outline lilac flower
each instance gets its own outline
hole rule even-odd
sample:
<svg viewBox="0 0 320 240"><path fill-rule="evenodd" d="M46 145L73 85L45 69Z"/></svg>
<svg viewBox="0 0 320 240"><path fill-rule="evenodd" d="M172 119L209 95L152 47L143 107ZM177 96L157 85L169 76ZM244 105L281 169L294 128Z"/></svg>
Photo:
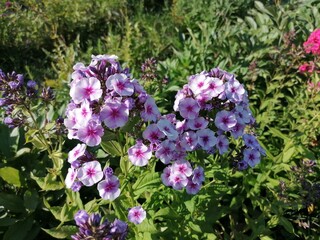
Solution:
<svg viewBox="0 0 320 240"><path fill-rule="evenodd" d="M174 142L173 142L169 140L165 140L159 144L158 148L155 153L156 158L158 158L165 164L167 164L173 159L175 151L175 147Z"/></svg>
<svg viewBox="0 0 320 240"><path fill-rule="evenodd" d="M97 161L90 161L92 162L87 162L82 165L82 167L80 167L77 175L78 179L86 186L91 186L98 182L102 179L104 174L103 174L100 163Z"/></svg>
<svg viewBox="0 0 320 240"><path fill-rule="evenodd" d="M200 109L200 107L197 102L197 101L192 98L185 98L181 100L180 99L179 106L179 111L181 116L186 119L194 119L198 117Z"/></svg>
<svg viewBox="0 0 320 240"><path fill-rule="evenodd" d="M180 145L187 151L192 151L197 147L198 141L198 137L196 133L192 131L189 131L182 134L181 139Z"/></svg>
<svg viewBox="0 0 320 240"><path fill-rule="evenodd" d="M157 124L159 130L165 134L169 140L176 140L178 137L178 133L175 129L173 125L169 120L165 119L160 119Z"/></svg>
<svg viewBox="0 0 320 240"><path fill-rule="evenodd" d="M101 121L103 121L105 125L109 128L113 129L124 126L127 123L129 115L129 111L127 105L124 103L119 102L121 101L107 101L103 109L101 110L100 115Z"/></svg>
<svg viewBox="0 0 320 240"><path fill-rule="evenodd" d="M127 76L124 74L116 74L109 76L109 77L106 82L106 85L108 89L112 89L113 90L121 96L131 96L134 92L134 88L133 84L129 81Z"/></svg>
<svg viewBox="0 0 320 240"><path fill-rule="evenodd" d="M128 216L128 220L133 223L135 224L139 224L143 222L142 221L146 218L146 212L141 206L137 206L132 208L129 210Z"/></svg>
<svg viewBox="0 0 320 240"><path fill-rule="evenodd" d="M229 143L229 142L226 136L224 135L219 135L217 138L217 142L216 146L218 150L220 155L221 155L227 152L228 151Z"/></svg>
<svg viewBox="0 0 320 240"><path fill-rule="evenodd" d="M78 159L80 156L84 155L86 149L86 145L84 144L80 144L80 143L68 153L68 162L71 163Z"/></svg>
<svg viewBox="0 0 320 240"><path fill-rule="evenodd" d="M99 80L97 78L91 77L89 78L84 78L77 82L76 82L74 86L71 86L70 93L70 95L75 103L77 104L81 103L84 99L87 99L91 101L99 99L102 95L101 85Z"/></svg>
<svg viewBox="0 0 320 240"><path fill-rule="evenodd" d="M208 129L200 129L202 130L198 130L196 133L198 137L198 143L202 148L204 150L209 150L214 146L216 145L217 141L215 134L212 130Z"/></svg>
<svg viewBox="0 0 320 240"><path fill-rule="evenodd" d="M200 190L202 185L189 180L186 186L186 192L191 195L193 195L197 194Z"/></svg>
<svg viewBox="0 0 320 240"><path fill-rule="evenodd" d="M243 86L238 80L233 80L235 81L228 81L225 85L226 88L225 91L227 98L232 102L237 103L241 102L244 94L245 94L245 90Z"/></svg>
<svg viewBox="0 0 320 240"><path fill-rule="evenodd" d="M224 110L222 110L216 114L215 123L216 127L224 131L230 131L236 124L237 123L236 118L234 114L228 111Z"/></svg>
<svg viewBox="0 0 320 240"><path fill-rule="evenodd" d="M102 135L104 134L104 130L99 121L91 119L88 123L88 125L82 128L78 129L77 135L78 139L85 143L89 146L96 146L100 144Z"/></svg>
<svg viewBox="0 0 320 240"><path fill-rule="evenodd" d="M143 110L140 114L143 120L146 121L151 121L156 122L161 115L158 108L155 103L155 100L149 96L148 97L145 103L144 104L144 112Z"/></svg>
<svg viewBox="0 0 320 240"><path fill-rule="evenodd" d="M100 182L98 183L97 188L99 192L99 194L103 199L112 201L118 197L119 197L120 193L119 185L120 187L119 178L113 175L114 176L109 176Z"/></svg>
<svg viewBox="0 0 320 240"><path fill-rule="evenodd" d="M137 141L136 145L133 146L128 149L128 157L132 164L136 166L144 166L148 164L148 160L151 158L152 154L152 152L150 148L145 145L140 141Z"/></svg>
<svg viewBox="0 0 320 240"><path fill-rule="evenodd" d="M258 150L252 149L245 149L243 152L244 158L243 156L243 161L247 163L250 167L254 167L256 165L260 163L260 152Z"/></svg>
<svg viewBox="0 0 320 240"><path fill-rule="evenodd" d="M192 178L192 182L200 185L205 179L204 173L204 169L200 166L196 167L193 171Z"/></svg>
<svg viewBox="0 0 320 240"><path fill-rule="evenodd" d="M157 125L158 124L152 124L148 125L146 129L144 130L143 134L143 138L149 140L151 143L158 142L160 139L165 137L164 133L160 131Z"/></svg>
<svg viewBox="0 0 320 240"><path fill-rule="evenodd" d="M78 169L70 168L68 169L68 173L65 180L65 184L67 188L71 188L75 181L77 177L78 171Z"/></svg>
<svg viewBox="0 0 320 240"><path fill-rule="evenodd" d="M163 171L163 173L161 175L161 179L164 185L167 186L172 186L172 183L170 179L172 166L167 166Z"/></svg>
<svg viewBox="0 0 320 240"><path fill-rule="evenodd" d="M206 128L209 122L203 117L197 117L199 118L191 119L187 120L187 127L192 130L197 130Z"/></svg>

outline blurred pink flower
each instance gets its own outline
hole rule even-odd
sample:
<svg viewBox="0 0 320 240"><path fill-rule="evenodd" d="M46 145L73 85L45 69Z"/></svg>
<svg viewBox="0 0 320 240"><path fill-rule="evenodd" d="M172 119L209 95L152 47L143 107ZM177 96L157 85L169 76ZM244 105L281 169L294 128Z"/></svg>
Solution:
<svg viewBox="0 0 320 240"><path fill-rule="evenodd" d="M303 45L306 52L307 53L311 53L315 55L320 55L320 29L316 29L316 30L312 32L307 40Z"/></svg>

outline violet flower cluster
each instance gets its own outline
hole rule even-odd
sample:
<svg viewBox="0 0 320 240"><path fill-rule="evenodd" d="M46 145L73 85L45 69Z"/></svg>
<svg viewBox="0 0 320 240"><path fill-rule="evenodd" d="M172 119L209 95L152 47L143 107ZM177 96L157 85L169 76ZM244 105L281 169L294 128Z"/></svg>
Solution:
<svg viewBox="0 0 320 240"><path fill-rule="evenodd" d="M89 239L96 240L124 240L128 233L128 227L127 223L117 219L111 222L107 219L103 221L100 214L94 213L90 215L84 210L79 210L74 217L76 224L79 228L79 230L76 234L71 236L72 239L77 240Z"/></svg>
<svg viewBox="0 0 320 240"><path fill-rule="evenodd" d="M131 78L129 70L121 68L116 56L112 55L100 55L96 56L92 56L92 60L89 66L86 66L82 63L77 63L72 74L72 81L70 85L70 95L72 99L67 108L64 123L68 131L68 139L79 139L84 144L78 144L69 154L68 160L71 165L66 180L66 186L77 192L83 185L87 186L91 186L99 182L98 187L100 196L105 199L112 200L118 197L120 193L119 186L119 179L108 171L103 172L100 164L86 149L86 145L91 147L99 145L104 134L105 129L110 129L114 130L125 126L129 119L138 116L145 122L151 121L155 121L160 117L160 113L155 103L154 99L149 96L143 88L136 80Z"/></svg>
<svg viewBox="0 0 320 240"><path fill-rule="evenodd" d="M0 105L4 110L4 123L10 128L19 127L23 125L28 122L28 117L23 110L30 110L30 103L34 100L41 98L43 101L48 102L54 99L53 91L49 88L45 88L44 87L39 97L38 90L38 86L36 82L32 80L25 81L24 76L15 72L5 74L0 68L0 90L1 96L0 101Z"/></svg>
<svg viewBox="0 0 320 240"><path fill-rule="evenodd" d="M255 121L250 110L247 93L243 86L233 75L216 68L208 72L202 72L196 75L190 76L188 82L176 95L174 105L174 109L178 114L169 114L161 117L158 121L147 126L143 133L143 140L137 140L137 143L128 150L128 156L132 163L137 166L146 166L154 151L155 157L168 166L164 170L161 176L163 182L166 186L170 186L174 189L179 190L186 188L187 193L191 194L195 194L199 191L204 180L204 169L187 160L187 156L190 152L201 149L209 153L217 153L221 155L228 152L230 137L237 139L242 138L244 144L241 150L235 158L237 160L238 168L242 170L247 168L248 166L253 167L260 162L261 155L265 155L265 151L261 147L256 138L248 129L253 126Z"/></svg>

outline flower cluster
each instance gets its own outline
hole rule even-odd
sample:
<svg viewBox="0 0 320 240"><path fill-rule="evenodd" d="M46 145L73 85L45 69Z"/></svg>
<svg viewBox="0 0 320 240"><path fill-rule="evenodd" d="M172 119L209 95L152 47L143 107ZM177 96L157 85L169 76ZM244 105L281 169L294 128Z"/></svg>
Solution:
<svg viewBox="0 0 320 240"><path fill-rule="evenodd" d="M13 71L11 74L5 74L0 68L0 90L1 92L0 105L4 110L4 124L11 128L17 127L21 126L27 122L28 117L25 110L30 111L30 103L34 100L41 98L42 101L48 102L54 99L53 91L49 88L45 88L44 87L39 97L38 90L38 86L36 82L32 80L25 81L24 76Z"/></svg>
<svg viewBox="0 0 320 240"><path fill-rule="evenodd" d="M229 147L229 137L237 139L242 137L244 144L242 150L236 158L239 169L246 169L248 166L253 167L260 162L261 155L266 155L264 151L253 134L246 133L246 126L251 127L255 121L249 108L248 98L247 93L242 85L233 75L216 68L208 72L204 72L189 77L189 81L176 95L174 109L180 116L173 114L164 115L156 122L148 125L143 134L143 140L137 140L137 143L128 150L129 160L136 166L146 166L154 151L156 157L162 162L167 165L161 177L164 184L178 190L185 188L189 194L195 194L199 191L204 180L204 171L202 167L198 166L193 169L192 164L186 158L189 152L201 149L209 153L218 153L221 155L227 152Z"/></svg>
<svg viewBox="0 0 320 240"><path fill-rule="evenodd" d="M127 223L117 219L110 223L107 219L103 221L100 215L96 213L89 215L85 210L81 210L76 213L74 218L77 226L79 227L79 231L74 235L71 236L72 239L77 240L87 239L104 240L124 240L128 233L128 227Z"/></svg>
<svg viewBox="0 0 320 240"><path fill-rule="evenodd" d="M316 29L316 30L312 32L306 42L304 42L303 46L307 54L308 53L312 53L314 55L320 55L320 29Z"/></svg>

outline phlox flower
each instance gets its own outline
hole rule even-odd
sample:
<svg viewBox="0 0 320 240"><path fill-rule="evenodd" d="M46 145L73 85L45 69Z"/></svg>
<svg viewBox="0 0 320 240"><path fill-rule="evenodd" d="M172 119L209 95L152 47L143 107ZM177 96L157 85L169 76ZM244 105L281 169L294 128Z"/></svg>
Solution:
<svg viewBox="0 0 320 240"><path fill-rule="evenodd" d="M237 139L242 136L244 132L245 126L244 124L241 124L237 122L237 123L231 130L231 134L233 138Z"/></svg>
<svg viewBox="0 0 320 240"><path fill-rule="evenodd" d="M137 206L132 208L129 210L128 216L128 220L133 223L135 224L139 224L143 222L142 221L146 218L146 212L141 206Z"/></svg>
<svg viewBox="0 0 320 240"><path fill-rule="evenodd" d="M192 131L184 132L180 139L181 140L180 143L181 147L187 151L192 151L197 147L198 141L198 137L196 133Z"/></svg>
<svg viewBox="0 0 320 240"><path fill-rule="evenodd" d="M238 80L233 80L235 81L230 81L226 83L225 84L225 92L228 99L232 102L237 103L241 102L244 94L245 94L245 90L243 86Z"/></svg>
<svg viewBox="0 0 320 240"><path fill-rule="evenodd" d="M218 78L213 77L209 77L211 78L208 78L208 86L204 93L212 98L219 96L225 89L225 86L222 80Z"/></svg>
<svg viewBox="0 0 320 240"><path fill-rule="evenodd" d="M167 186L172 186L172 181L171 183L170 178L172 166L166 166L168 167L164 168L163 173L161 175L161 179L164 185Z"/></svg>
<svg viewBox="0 0 320 240"><path fill-rule="evenodd" d="M74 219L75 221L77 226L85 226L85 225L87 222L90 216L85 210L80 210L74 215Z"/></svg>
<svg viewBox="0 0 320 240"><path fill-rule="evenodd" d="M260 145L255 136L251 134L244 134L243 137L243 139L245 143L246 147L251 148L259 148Z"/></svg>
<svg viewBox="0 0 320 240"><path fill-rule="evenodd" d="M202 148L204 150L209 150L214 146L216 145L217 141L215 134L212 130L208 129L200 129L202 130L198 130L196 133L198 137L198 143Z"/></svg>
<svg viewBox="0 0 320 240"><path fill-rule="evenodd" d="M315 55L320 55L320 29L316 29L316 30L312 32L307 40L303 45L306 52L307 53L311 53Z"/></svg>
<svg viewBox="0 0 320 240"><path fill-rule="evenodd" d="M247 163L250 167L254 167L256 165L260 163L260 152L258 150L254 149L253 149L248 148L243 151L243 161Z"/></svg>
<svg viewBox="0 0 320 240"><path fill-rule="evenodd" d="M126 104L115 100L113 101L109 100L111 101L107 101L100 113L100 118L108 128L113 129L120 127L122 127L127 123L129 115L129 111L127 106Z"/></svg>
<svg viewBox="0 0 320 240"><path fill-rule="evenodd" d="M193 171L192 178L192 182L200 185L205 179L204 173L204 169L200 166L197 166Z"/></svg>
<svg viewBox="0 0 320 240"><path fill-rule="evenodd" d="M151 143L158 142L160 139L165 137L164 133L160 131L157 125L158 124L152 124L148 125L146 129L143 132L143 138L149 140Z"/></svg>
<svg viewBox="0 0 320 240"><path fill-rule="evenodd" d="M250 109L244 107L240 105L236 106L234 110L235 110L234 113L236 115L236 119L238 123L243 124L248 124L250 122L252 114L250 110Z"/></svg>
<svg viewBox="0 0 320 240"><path fill-rule="evenodd" d="M159 130L165 134L169 140L176 140L178 137L178 133L175 129L173 125L169 120L165 119L160 119L157 124Z"/></svg>
<svg viewBox="0 0 320 240"><path fill-rule="evenodd" d="M191 98L185 98L181 100L180 99L179 106L179 112L182 117L186 119L194 119L199 116L200 107L195 99Z"/></svg>
<svg viewBox="0 0 320 240"><path fill-rule="evenodd" d="M77 176L80 181L86 186L91 186L100 181L103 177L103 171L102 171L100 163L97 161L92 161L90 162L86 162L79 168Z"/></svg>
<svg viewBox="0 0 320 240"><path fill-rule="evenodd" d="M78 169L70 168L69 167L68 171L65 181L65 183L66 187L70 189L75 181L77 177L78 171Z"/></svg>
<svg viewBox="0 0 320 240"><path fill-rule="evenodd" d="M182 160L174 162L172 166L172 170L173 172L182 174L186 176L186 177L190 177L191 176L193 171L191 166L190 162L189 162L185 160Z"/></svg>
<svg viewBox="0 0 320 240"><path fill-rule="evenodd" d="M187 127L192 130L194 130L205 129L207 126L209 122L204 118L202 117L197 117L199 118L192 119L188 119L187 122Z"/></svg>
<svg viewBox="0 0 320 240"><path fill-rule="evenodd" d="M237 123L235 114L232 113L228 111L224 110L221 110L223 111L219 111L216 115L215 122L216 127L224 131L230 131L236 124Z"/></svg>
<svg viewBox="0 0 320 240"><path fill-rule="evenodd" d="M155 153L155 157L160 159L164 164L168 164L171 160L173 160L174 155L175 151L175 146L174 142L173 142L169 140L165 140L159 144L158 148Z"/></svg>
<svg viewBox="0 0 320 240"><path fill-rule="evenodd" d="M159 110L155 103L155 100L151 97L149 95L145 103L144 104L144 111L141 111L140 115L144 121L151 121L156 122L161 115Z"/></svg>
<svg viewBox="0 0 320 240"><path fill-rule="evenodd" d="M71 163L78 159L80 156L84 155L86 149L86 145L84 144L79 144L81 143L77 144L77 146L72 149L68 154L68 162Z"/></svg>
<svg viewBox="0 0 320 240"><path fill-rule="evenodd" d="M179 109L179 104L181 100L187 97L188 93L189 90L190 92L188 85L184 85L183 88L183 89L178 90L178 91L175 96L174 106L173 107L174 111L178 111Z"/></svg>
<svg viewBox="0 0 320 240"><path fill-rule="evenodd" d="M114 55L109 55L103 54L105 55L91 55L92 62L90 64L91 66L96 65L97 62L100 61L106 61L112 64L118 63L117 62L118 56Z"/></svg>
<svg viewBox="0 0 320 240"><path fill-rule="evenodd" d="M107 88L113 90L121 96L131 96L134 92L134 88L133 84L129 81L127 76L124 74L116 74L109 76L106 82L106 84Z"/></svg>
<svg viewBox="0 0 320 240"><path fill-rule="evenodd" d="M103 199L112 201L118 197L119 197L120 193L120 189L119 187L120 185L118 177L117 177L113 175L105 178L105 179L98 183L97 188L99 192L99 194Z"/></svg>
<svg viewBox="0 0 320 240"><path fill-rule="evenodd" d="M216 146L218 150L220 155L221 155L227 152L228 151L229 143L229 142L226 136L224 135L219 135L217 138L217 142Z"/></svg>
<svg viewBox="0 0 320 240"><path fill-rule="evenodd" d="M128 149L128 157L132 164L136 166L144 166L148 164L148 162L152 155L152 152L150 148L145 145L140 141L137 141L136 145L133 146Z"/></svg>
<svg viewBox="0 0 320 240"><path fill-rule="evenodd" d="M101 141L101 137L103 136L104 132L104 130L99 121L97 120L91 119L85 127L78 129L77 135L78 139L85 143L89 146L95 146L99 145Z"/></svg>
<svg viewBox="0 0 320 240"><path fill-rule="evenodd" d="M198 74L189 79L189 87L192 91L195 96L201 93L206 89L209 87L209 83L207 77L203 74Z"/></svg>
<svg viewBox="0 0 320 240"><path fill-rule="evenodd" d="M311 73L315 70L315 66L314 62L308 62L310 63L305 63L300 66L299 67L299 72L304 73L306 72Z"/></svg>
<svg viewBox="0 0 320 240"><path fill-rule="evenodd" d="M190 180L189 180L186 186L186 192L191 195L195 195L196 194L200 191L202 184L196 183Z"/></svg>
<svg viewBox="0 0 320 240"><path fill-rule="evenodd" d="M75 103L78 104L82 102L83 100L87 99L91 101L99 99L102 95L102 91L100 82L97 78L91 77L89 78L84 78L79 81L73 86L71 86L70 93L70 95Z"/></svg>
<svg viewBox="0 0 320 240"><path fill-rule="evenodd" d="M91 119L92 115L92 111L90 107L90 103L85 99L81 104L80 108L75 109L74 112L76 120L76 123L74 127L77 128L84 126L86 126L90 119Z"/></svg>
<svg viewBox="0 0 320 240"><path fill-rule="evenodd" d="M186 175L176 171L172 171L170 175L169 180L171 182L171 186L176 190L180 190L187 186L188 181L188 177L187 179Z"/></svg>

